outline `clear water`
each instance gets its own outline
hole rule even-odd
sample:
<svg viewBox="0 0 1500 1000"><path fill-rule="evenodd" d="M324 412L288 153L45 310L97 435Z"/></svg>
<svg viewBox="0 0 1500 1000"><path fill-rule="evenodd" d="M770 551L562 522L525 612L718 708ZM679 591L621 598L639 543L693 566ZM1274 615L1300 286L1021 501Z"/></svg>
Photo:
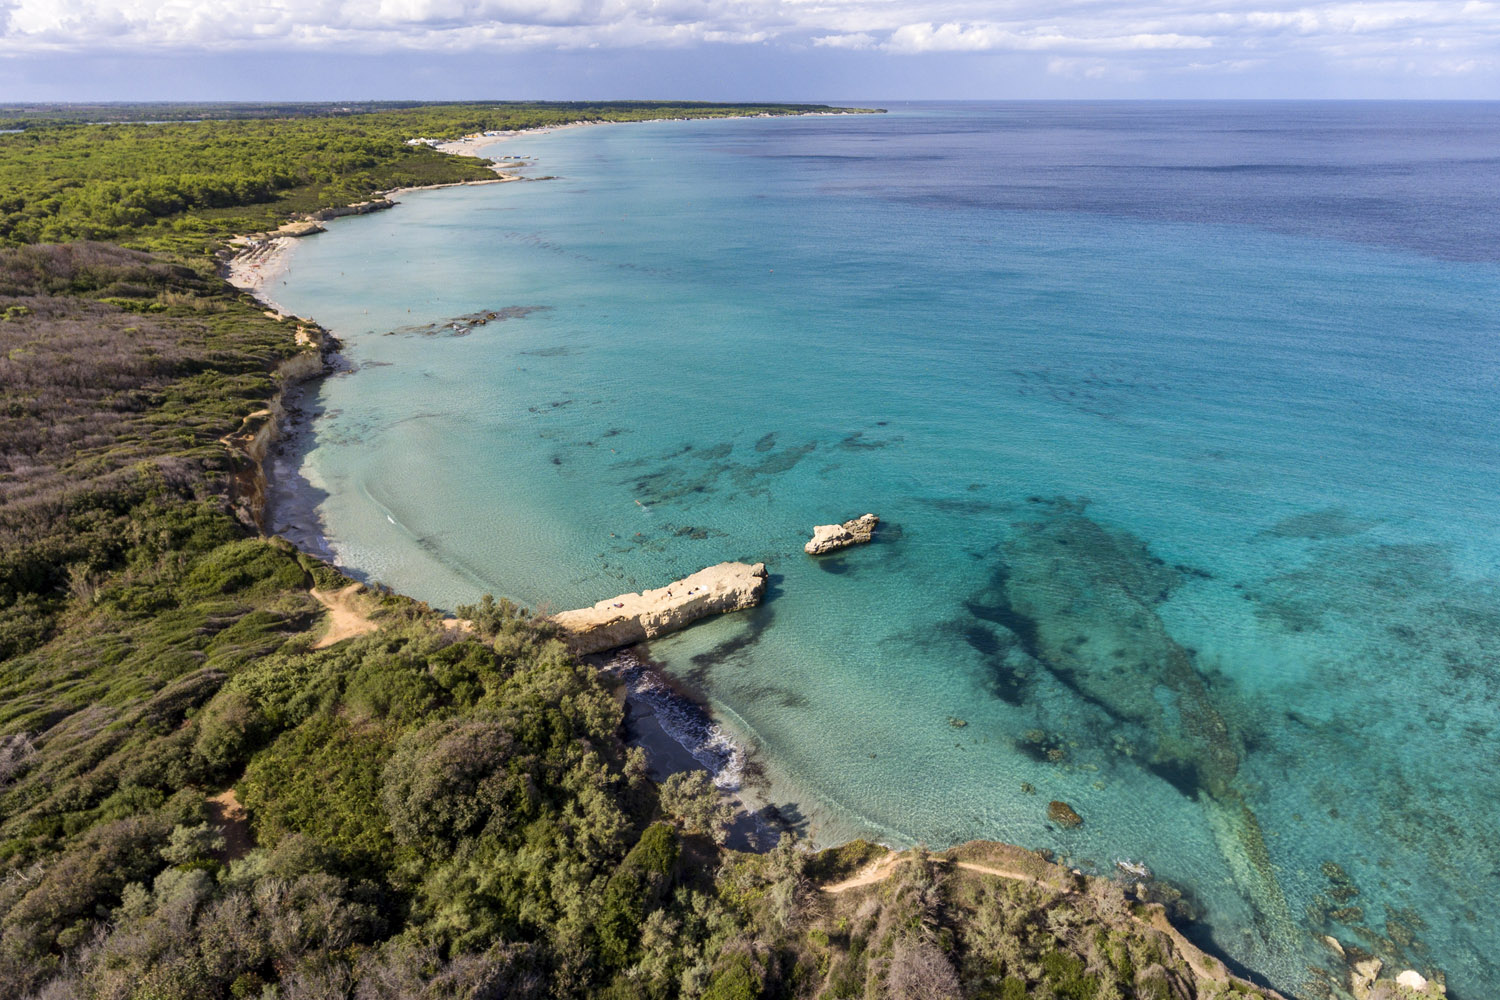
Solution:
<svg viewBox="0 0 1500 1000"><path fill-rule="evenodd" d="M1136 858L1190 895L1208 943L1290 993L1315 994L1327 933L1403 967L1446 971L1452 996L1472 1000L1500 994L1500 835L1500 689L1500 439L1494 402L1500 366L1500 106L1343 104L914 106L883 116L601 126L514 139L503 146L561 180L413 193L397 211L340 221L299 247L275 298L342 335L358 371L323 384L307 452L294 457L337 558L368 576L447 608L488 590L554 610L665 582L725 558L766 561L775 577L764 608L703 624L651 647L650 656L706 697L725 726L752 748L782 812L824 842L859 834L939 845L980 837L1048 848L1097 871ZM877 544L815 562L800 551L812 526L869 511L884 518ZM507 306L544 307L455 336L386 332ZM1085 819L1074 831L1048 824L1047 801L1067 800Z"/></svg>

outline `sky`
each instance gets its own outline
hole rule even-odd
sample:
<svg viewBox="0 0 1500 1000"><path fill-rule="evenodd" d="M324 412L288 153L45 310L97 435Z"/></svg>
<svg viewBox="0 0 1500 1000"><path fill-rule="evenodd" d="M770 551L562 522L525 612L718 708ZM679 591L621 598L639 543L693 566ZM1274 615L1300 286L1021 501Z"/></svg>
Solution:
<svg viewBox="0 0 1500 1000"><path fill-rule="evenodd" d="M623 99L867 101L1040 98L1420 98L1500 99L1500 0L1196 0L474 0L0 0L0 102L94 100Z"/></svg>

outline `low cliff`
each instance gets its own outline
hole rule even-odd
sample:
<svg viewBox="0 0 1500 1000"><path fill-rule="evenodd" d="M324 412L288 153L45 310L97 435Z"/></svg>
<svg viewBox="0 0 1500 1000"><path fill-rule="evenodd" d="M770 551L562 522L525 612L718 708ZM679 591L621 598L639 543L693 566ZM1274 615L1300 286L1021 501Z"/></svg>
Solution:
<svg viewBox="0 0 1500 1000"><path fill-rule="evenodd" d="M388 198L380 197L370 200L342 206L326 208L313 213L308 216L309 220L319 222L354 215L361 215L392 208L398 203Z"/></svg>
<svg viewBox="0 0 1500 1000"><path fill-rule="evenodd" d="M230 500L241 521L261 532L265 530L264 518L269 489L267 463L286 416L282 401L282 393L278 392L267 407L247 415L239 429L221 439L237 461L230 477ZM327 373L329 356L336 348L338 342L315 324L299 323L293 336L301 351L277 365L274 375L281 389Z"/></svg>

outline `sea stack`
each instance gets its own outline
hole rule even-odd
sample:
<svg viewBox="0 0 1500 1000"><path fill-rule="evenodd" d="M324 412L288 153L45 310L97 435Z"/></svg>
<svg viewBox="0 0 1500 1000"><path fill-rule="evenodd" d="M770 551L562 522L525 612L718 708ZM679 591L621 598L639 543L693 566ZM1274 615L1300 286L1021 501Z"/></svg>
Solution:
<svg viewBox="0 0 1500 1000"><path fill-rule="evenodd" d="M575 654L585 655L628 645L674 632L708 615L742 610L758 605L765 591L767 575L764 563L725 562L700 571L661 588L609 598L587 608L563 612L552 616L552 621L562 628L564 640Z"/></svg>
<svg viewBox="0 0 1500 1000"><path fill-rule="evenodd" d="M840 524L814 526L812 539L805 546L805 551L811 555L821 555L853 545L868 543L879 521L878 517L871 512Z"/></svg>

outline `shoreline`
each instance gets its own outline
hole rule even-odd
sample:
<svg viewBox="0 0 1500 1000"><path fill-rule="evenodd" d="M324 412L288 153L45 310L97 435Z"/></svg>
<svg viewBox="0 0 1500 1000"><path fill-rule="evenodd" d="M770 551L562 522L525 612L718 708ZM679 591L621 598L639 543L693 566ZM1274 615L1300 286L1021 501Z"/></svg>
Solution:
<svg viewBox="0 0 1500 1000"><path fill-rule="evenodd" d="M492 178L400 187L376 192L368 201L307 213L272 232L243 234L233 237L229 242L242 248L223 261L220 274L237 288L248 293L281 317L290 315L265 295L265 288L290 267L286 260L292 253L299 238L325 231L318 223L353 214L394 207L401 203L392 199L406 193L460 187L553 179L549 177L532 178L509 172L531 164L521 162L528 157L497 158L505 161L489 165L498 176ZM454 140L428 141L430 147L449 155L482 158L482 150L515 138L593 126L646 124L691 121L724 121L808 117L838 117L880 112L873 108L868 111L838 111L648 119L635 121L581 120L562 124L467 135Z"/></svg>
<svg viewBox="0 0 1500 1000"><path fill-rule="evenodd" d="M226 262L223 276L231 285L249 294L259 303L278 316L287 315L269 294L268 288L290 268L289 259L296 245L296 239L289 236L268 235L264 238L248 237L235 237L244 241L243 248Z"/></svg>
<svg viewBox="0 0 1500 1000"><path fill-rule="evenodd" d="M864 111L833 110L775 114L734 115L695 117L667 117L626 121L615 121L599 119L581 120L560 124L513 130L497 130L490 134L479 133L433 144L433 148L452 155L481 156L480 149L524 135L533 135L593 126L628 125L696 121L724 121L811 117L836 117L883 113L875 108Z"/></svg>
<svg viewBox="0 0 1500 1000"><path fill-rule="evenodd" d="M757 773L750 746L738 741L719 723L706 702L680 689L649 661L641 644L581 657L618 688L626 711L627 741L646 750L659 781L681 771L700 769L708 772L736 812L729 836L739 850L770 851L783 832L795 830L780 814ZM263 533L285 538L300 551L321 559L353 579L370 582L360 568L341 564L317 508L326 494L301 473L300 462L318 415L317 388L324 378L355 373L359 369L340 352L342 344L335 339L333 348L323 353L323 371L283 385L275 408L280 414L261 459L259 491L265 497ZM223 265L224 278L282 319L298 319L275 301L270 291L287 271L300 238L324 229L301 229L296 231L236 236L243 247ZM471 136L433 147L449 155L482 156L481 150L516 137L598 125L639 124L643 122L583 121L487 136ZM494 178L393 189L375 195L385 209L401 204L391 198L404 192L503 183L527 179L511 173ZM307 216L308 223L368 212L369 201L346 207ZM495 172L519 166L515 158L500 158ZM694 121L705 119L660 118L645 122ZM800 117L806 115L761 115L744 117ZM827 112L816 116L844 115L850 112Z"/></svg>
<svg viewBox="0 0 1500 1000"><path fill-rule="evenodd" d="M718 778L728 770L733 788L720 787L737 809L735 837L759 833L761 808L751 807L742 793L746 747L732 748L718 771L693 751L696 745L701 752L707 744L693 744L674 724L670 707L665 712L656 699L675 698L695 711L733 745L705 706L675 690L630 648L614 651L612 657L630 656L642 672L653 674L667 694L632 690L629 681L613 674L608 664L593 663L607 679L622 686L628 743L646 748L653 776L660 780L679 771L701 768ZM300 479L295 469L284 468L279 461L295 440L310 433L318 412L309 412L305 404L315 397L322 377L354 371L336 347L325 354L325 368L299 384L285 384L276 398L286 410L261 471L270 496L273 488L284 497L298 493L296 484L287 485L288 475ZM290 316L267 293L277 279L288 271L298 236L271 233L227 261L226 279L280 316ZM481 156L481 150L519 136L601 124L635 124L630 122L579 122L517 131L498 136L469 137L435 147L451 155ZM337 565L320 517L315 527L293 526L297 534L269 529L266 533L286 536L298 549ZM382 198L411 191L509 182L526 178L502 175L497 178L397 189L382 193ZM316 519L316 501L304 495L301 499ZM1177 932L1177 936L1202 954L1212 955ZM743 819L755 824L750 832L738 830ZM765 851L775 843L769 845L738 848ZM268 526L276 506L267 504ZM650 119L654 122L699 119ZM1270 991L1270 987L1257 984L1258 989ZM463 149L443 148L463 145Z"/></svg>
<svg viewBox="0 0 1500 1000"><path fill-rule="evenodd" d="M613 685L625 709L626 743L645 750L651 779L661 783L674 774L700 770L710 774L721 795L735 810L726 847L760 854L773 848L783 834L792 830L770 803L754 793L759 786L750 748L736 741L713 717L709 707L682 690L640 653L637 645L581 658Z"/></svg>

